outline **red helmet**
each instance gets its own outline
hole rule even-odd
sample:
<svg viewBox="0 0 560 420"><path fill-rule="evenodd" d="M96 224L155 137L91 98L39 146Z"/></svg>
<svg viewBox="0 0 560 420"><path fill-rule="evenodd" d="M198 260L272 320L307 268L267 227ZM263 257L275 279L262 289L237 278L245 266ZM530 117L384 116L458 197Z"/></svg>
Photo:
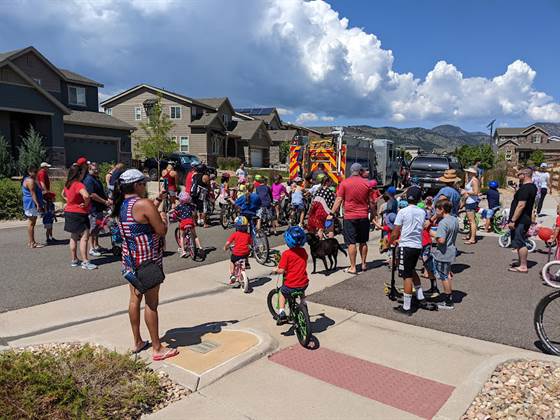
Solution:
<svg viewBox="0 0 560 420"><path fill-rule="evenodd" d="M373 179L368 182L369 189L370 188L376 188L378 184L377 180Z"/></svg>
<svg viewBox="0 0 560 420"><path fill-rule="evenodd" d="M538 237L542 240L546 242L550 241L552 239L553 229L552 229L548 227L541 227L538 231Z"/></svg>

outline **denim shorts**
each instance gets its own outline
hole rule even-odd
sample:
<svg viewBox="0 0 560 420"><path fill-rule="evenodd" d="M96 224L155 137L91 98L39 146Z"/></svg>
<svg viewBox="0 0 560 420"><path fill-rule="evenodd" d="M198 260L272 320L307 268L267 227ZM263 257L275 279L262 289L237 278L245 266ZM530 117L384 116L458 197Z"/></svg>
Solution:
<svg viewBox="0 0 560 420"><path fill-rule="evenodd" d="M437 279L441 281L448 280L449 276L449 274L451 271L451 267L452 263L450 262L446 262L440 261L433 259L433 265L432 263L433 269L433 273L436 278Z"/></svg>
<svg viewBox="0 0 560 420"><path fill-rule="evenodd" d="M465 206L465 210L468 212L474 212L476 211L478 206L478 202L473 202L475 203L466 203Z"/></svg>

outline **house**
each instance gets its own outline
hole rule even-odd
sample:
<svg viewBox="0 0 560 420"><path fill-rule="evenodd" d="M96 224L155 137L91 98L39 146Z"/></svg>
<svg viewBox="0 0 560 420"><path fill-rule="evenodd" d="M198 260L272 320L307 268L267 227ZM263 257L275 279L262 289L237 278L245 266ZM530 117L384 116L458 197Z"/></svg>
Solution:
<svg viewBox="0 0 560 420"><path fill-rule="evenodd" d="M543 151L546 161L551 162L560 160L560 144L550 137L549 133L539 126L535 124L525 128L497 128L494 133L493 139L498 151L504 154L506 160L515 166L527 161L532 153L537 150Z"/></svg>
<svg viewBox="0 0 560 420"><path fill-rule="evenodd" d="M51 164L58 166L70 166L80 156L85 156L92 161L105 162L109 161L129 163L131 158L131 133L134 127L109 115L99 112L98 91L102 84L72 71L58 68L32 46L25 48L0 54L0 135L6 138L15 160L24 134L31 125L42 135Z"/></svg>
<svg viewBox="0 0 560 420"><path fill-rule="evenodd" d="M248 120L234 121L232 125L232 134L237 137L238 152L243 154L248 165L254 167L268 167L271 162L270 157L271 139L264 120L256 119L254 120Z"/></svg>

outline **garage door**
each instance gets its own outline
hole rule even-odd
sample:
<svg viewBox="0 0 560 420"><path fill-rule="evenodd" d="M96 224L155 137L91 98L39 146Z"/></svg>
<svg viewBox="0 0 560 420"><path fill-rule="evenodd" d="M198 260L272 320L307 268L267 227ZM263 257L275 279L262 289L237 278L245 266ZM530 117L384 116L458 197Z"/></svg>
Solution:
<svg viewBox="0 0 560 420"><path fill-rule="evenodd" d="M101 140L65 137L65 142L66 165L69 166L82 156L86 157L88 160L98 162L118 162L118 150L117 141L109 140Z"/></svg>
<svg viewBox="0 0 560 420"><path fill-rule="evenodd" d="M254 167L262 167L263 165L263 150L261 149L251 149L250 155L251 159L251 166Z"/></svg>

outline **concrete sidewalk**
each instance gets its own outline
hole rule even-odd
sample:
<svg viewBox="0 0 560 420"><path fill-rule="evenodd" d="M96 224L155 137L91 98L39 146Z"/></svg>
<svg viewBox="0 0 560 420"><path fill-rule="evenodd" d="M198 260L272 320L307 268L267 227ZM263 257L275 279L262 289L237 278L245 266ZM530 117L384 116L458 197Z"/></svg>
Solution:
<svg viewBox="0 0 560 420"><path fill-rule="evenodd" d="M154 368L166 370L177 381L197 392L157 413L152 417L180 419L187 415L196 419L238 418L270 419L291 418L333 419L337 418L460 418L498 362L514 358L548 359L542 354L419 327L310 302L309 309L315 337L314 350L302 350L287 326L276 327L266 307L266 296L277 280L268 275L271 269L252 262L253 269L249 271L254 293L244 295L240 290L231 289L225 284L228 261L216 263L170 274L162 287L160 298L160 334L168 344L178 346L190 365L186 367L173 359L153 364ZM131 336L127 313L128 285L0 314L0 345L16 347L48 342L94 342L122 352L130 350ZM349 279L351 275L338 271L328 276L317 274L311 276L309 294ZM194 371L192 360L201 360L215 363L210 367ZM369 260L379 259L376 240L371 240ZM356 375L367 371L363 389L356 389ZM409 381L420 384L415 391L405 387ZM241 334L228 343L226 334ZM407 398L419 402L411 406L404 403ZM230 346L244 342L237 352ZM339 255L339 266L345 267L344 258ZM206 356L204 346L211 347ZM142 326L144 337L149 337Z"/></svg>

